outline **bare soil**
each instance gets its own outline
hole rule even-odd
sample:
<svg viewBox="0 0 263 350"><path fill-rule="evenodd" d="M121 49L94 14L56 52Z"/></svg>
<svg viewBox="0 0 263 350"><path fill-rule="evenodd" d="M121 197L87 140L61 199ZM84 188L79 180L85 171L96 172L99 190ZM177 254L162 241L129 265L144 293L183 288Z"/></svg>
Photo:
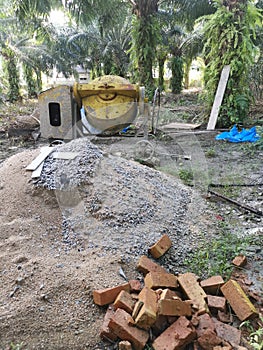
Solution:
<svg viewBox="0 0 263 350"><path fill-rule="evenodd" d="M181 273L186 271L185 260L187 253L195 249L203 238L215 236L222 221L229 225L235 234L262 236L262 217L209 194L207 190L209 184L255 184L255 186L214 188L237 201L262 211L263 188L262 183L262 150L252 146L215 141L215 133L186 133L177 131L150 141L154 149L154 159L152 163L158 170L153 170L129 160L134 154L137 140L114 138L110 139L90 138L106 155L107 172L104 167L100 174L101 186L97 186L93 194L100 194L100 208L93 212L93 220L88 233L80 229L73 242L65 241L65 230L63 218L65 212L55 193L35 186L26 167L39 153L39 147L48 142L45 140L34 141L28 133L6 138L6 131L16 129L19 119L14 116L9 123L2 122L1 153L4 160L0 166L0 190L1 200L0 223L1 238L0 243L0 349L55 350L114 349L117 345L101 342L99 332L106 309L96 306L92 299L92 290L123 283L124 279L119 272L121 267L128 279L141 278L136 269L137 258L142 253L147 254L148 247L162 234L167 218L176 223L169 230L174 246L160 263L172 271ZM101 211L111 213L113 198L116 222L127 209L135 213L137 201L130 201L130 208L122 206L128 195L127 189L118 192L118 185L107 183L108 192L100 192L107 174L107 182L111 175L119 179L113 171L114 167L130 175L131 167L137 175L131 186L144 187L148 194L148 202L160 211L155 213L164 219L141 222L136 226L120 224L118 228L111 227L108 217L97 215ZM241 272L236 272L236 279L249 282L243 286L257 297L253 300L262 313L262 272L263 246L257 244L256 248L252 246L247 268ZM183 204L184 211L177 213L177 220L172 217L174 210L169 210L170 192L174 190ZM129 232L129 236L139 234L142 238L141 242L119 239L119 250L114 241L114 229ZM157 195L153 191L158 181L167 185L169 197L161 198L161 207L156 204ZM193 177L190 187L183 184L178 175L191 173ZM198 119L200 108L195 109L190 101L185 112ZM104 235L99 243L92 234L93 230ZM167 121L182 121L181 109L180 115L176 114ZM154 183L148 189L145 183L148 175ZM38 127L36 121L24 130ZM191 160L185 159L184 155L191 156ZM33 107L27 115L35 111ZM190 200L184 198L190 194Z"/></svg>

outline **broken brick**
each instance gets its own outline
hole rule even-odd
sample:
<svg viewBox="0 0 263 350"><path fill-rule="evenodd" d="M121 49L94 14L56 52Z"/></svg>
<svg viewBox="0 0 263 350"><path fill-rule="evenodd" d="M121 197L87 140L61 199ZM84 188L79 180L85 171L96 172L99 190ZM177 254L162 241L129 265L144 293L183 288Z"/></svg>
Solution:
<svg viewBox="0 0 263 350"><path fill-rule="evenodd" d="M168 273L149 272L145 277L144 280L145 286L152 289L163 288L167 288L174 289L178 287L178 283L177 278L175 275Z"/></svg>
<svg viewBox="0 0 263 350"><path fill-rule="evenodd" d="M130 291L133 292L138 292L138 293L140 292L142 288L141 283L139 280L129 280L130 287Z"/></svg>
<svg viewBox="0 0 263 350"><path fill-rule="evenodd" d="M171 299L180 297L180 293L176 291L171 290L167 288L159 291L161 291L159 294L157 289L156 293L157 292L159 296L157 297L161 300L166 299Z"/></svg>
<svg viewBox="0 0 263 350"><path fill-rule="evenodd" d="M191 316L192 313L191 304L178 298L176 299L167 299L159 300L158 303L158 314L162 315L171 316Z"/></svg>
<svg viewBox="0 0 263 350"><path fill-rule="evenodd" d="M219 290L220 292L220 288L224 283L224 282L223 278L219 275L215 276L213 276L207 279L200 282L200 286L203 288L206 293L214 295L218 294Z"/></svg>
<svg viewBox="0 0 263 350"><path fill-rule="evenodd" d="M241 287L237 282L233 280L230 280L222 286L221 289L222 292L225 297L234 311L237 317L242 321L246 320L250 318L256 317L258 313L254 306L244 292Z"/></svg>
<svg viewBox="0 0 263 350"><path fill-rule="evenodd" d="M203 332L202 336L199 337L198 340L199 345L205 350L212 350L217 346L223 344L222 341L222 339L217 336L215 332L210 329L207 329L207 330Z"/></svg>
<svg viewBox="0 0 263 350"><path fill-rule="evenodd" d="M112 304L108 308L104 318L100 333L100 337L107 340L116 341L117 339L117 335L112 332L109 327L109 322L112 316L114 315L115 311L115 310Z"/></svg>
<svg viewBox="0 0 263 350"><path fill-rule="evenodd" d="M229 313L224 312L220 311L218 311L217 317L219 321L223 322L224 323L232 323L233 321L233 316Z"/></svg>
<svg viewBox="0 0 263 350"><path fill-rule="evenodd" d="M133 310L135 303L135 302L132 297L129 293L123 290L118 294L118 295L113 304L115 308L115 309L119 308L123 309L129 313L131 314Z"/></svg>
<svg viewBox="0 0 263 350"><path fill-rule="evenodd" d="M142 350L148 341L149 335L147 331L140 329L132 325L133 321L132 317L125 311L121 309L117 309L115 313L110 320L109 324L109 328L122 340L128 340L132 345L135 349Z"/></svg>
<svg viewBox="0 0 263 350"><path fill-rule="evenodd" d="M230 325L226 324L223 323L214 318L213 319L217 335L225 341L229 343L233 346L235 345L239 345L241 340L241 331L238 329Z"/></svg>
<svg viewBox="0 0 263 350"><path fill-rule="evenodd" d="M206 296L206 294L197 281L197 277L195 274L188 272L178 277L178 281L181 287L188 298L193 301L193 306L194 308L194 304L199 310L204 310L204 312L209 311L205 300Z"/></svg>
<svg viewBox="0 0 263 350"><path fill-rule="evenodd" d="M119 293L123 290L129 292L130 288L130 287L129 283L124 283L126 284L119 285L115 287L98 290L94 290L93 293L93 297L94 303L101 306L109 304L114 302Z"/></svg>
<svg viewBox="0 0 263 350"><path fill-rule="evenodd" d="M218 310L221 311L225 311L226 307L226 299L223 297L215 296L211 295L207 295L207 303L209 308L211 312L217 312Z"/></svg>
<svg viewBox="0 0 263 350"><path fill-rule="evenodd" d="M235 266L239 267L243 267L247 264L247 260L246 256L242 255L239 255L235 257L232 262Z"/></svg>
<svg viewBox="0 0 263 350"><path fill-rule="evenodd" d="M169 327L158 337L153 342L152 346L154 350L170 350L183 349L187 345L191 343L196 337L196 333L194 328L189 320L186 317L182 316Z"/></svg>
<svg viewBox="0 0 263 350"><path fill-rule="evenodd" d="M152 256L156 259L157 259L163 255L168 251L172 244L171 240L170 239L167 234L164 234L154 245L149 248L149 251Z"/></svg>
<svg viewBox="0 0 263 350"><path fill-rule="evenodd" d="M147 330L153 325L156 320L157 315L157 296L155 292L147 287L144 287L140 293L139 294L139 299L135 305L132 316L135 321L136 326Z"/></svg>
<svg viewBox="0 0 263 350"><path fill-rule="evenodd" d="M207 330L209 330L213 332L215 331L215 325L211 317L206 313L207 314L205 314L198 316L198 325L196 330L197 334L198 337L202 336Z"/></svg>
<svg viewBox="0 0 263 350"><path fill-rule="evenodd" d="M119 342L118 346L118 350L132 350L132 346L130 342L125 340L120 342Z"/></svg>
<svg viewBox="0 0 263 350"><path fill-rule="evenodd" d="M167 271L162 267L147 257L148 256L143 255L139 260L138 264L137 265L137 270L141 272L145 275L150 272L155 272L166 273Z"/></svg>

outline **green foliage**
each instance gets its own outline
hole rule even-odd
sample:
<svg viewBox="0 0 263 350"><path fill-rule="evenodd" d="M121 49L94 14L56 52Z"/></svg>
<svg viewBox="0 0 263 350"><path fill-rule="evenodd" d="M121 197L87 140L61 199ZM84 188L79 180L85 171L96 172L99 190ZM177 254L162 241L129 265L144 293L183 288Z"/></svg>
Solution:
<svg viewBox="0 0 263 350"><path fill-rule="evenodd" d="M20 98L20 94L19 73L17 65L17 61L15 57L15 53L9 48L7 47L2 49L2 53L6 60L4 66L5 70L7 74L8 84L8 93L7 95L10 102L14 102L19 100Z"/></svg>
<svg viewBox="0 0 263 350"><path fill-rule="evenodd" d="M204 49L204 57L207 65L205 73L205 85L206 91L204 98L207 102L208 109L211 108L222 70L225 65L231 65L230 75L219 116L219 126L227 127L234 123L242 123L246 118L252 98L249 85L249 70L254 62L256 53L256 48L253 42L253 38L256 34L255 30L257 25L261 25L262 15L251 1L238 2L230 9L219 0L213 0L218 10L213 14L205 17L204 33L206 41Z"/></svg>
<svg viewBox="0 0 263 350"><path fill-rule="evenodd" d="M145 86L147 96L151 101L154 95L155 86L152 74L153 63L156 56L156 48L159 41L159 23L154 15L148 15L150 16L138 18L134 16L133 18L131 36L132 34L132 43L130 51L132 63L133 63L134 72L133 80Z"/></svg>
<svg viewBox="0 0 263 350"><path fill-rule="evenodd" d="M231 262L235 256L241 253L245 254L246 248L249 244L254 243L258 240L260 243L260 237L248 236L250 237L239 237L235 234L229 231L228 227L223 222L217 237L204 237L204 242L200 245L196 251L190 254L189 258L186 259L186 265L192 272L202 277L207 277L220 274L226 278L229 278L233 268Z"/></svg>
<svg viewBox="0 0 263 350"><path fill-rule="evenodd" d="M171 84L171 90L173 93L180 94L183 88L183 80L184 72L183 65L183 61L182 57L178 56L173 56L171 59L171 69L172 73Z"/></svg>
<svg viewBox="0 0 263 350"><path fill-rule="evenodd" d="M193 173L191 170L183 169L184 168L180 169L179 169L178 173L179 177L184 183L184 184L188 185L192 185L192 182L194 178Z"/></svg>
<svg viewBox="0 0 263 350"><path fill-rule="evenodd" d="M36 79L34 79L34 72L32 67L28 65L24 64L23 66L23 70L25 78L27 84L28 96L29 98L33 98L37 96L37 90L38 92Z"/></svg>
<svg viewBox="0 0 263 350"><path fill-rule="evenodd" d="M253 326L250 320L247 320L241 323L239 327L241 328L239 329L246 329L249 333L248 338L247 338L249 343L252 348L253 349L258 350L262 350L263 348L263 317L261 316L259 316L261 325L256 330Z"/></svg>

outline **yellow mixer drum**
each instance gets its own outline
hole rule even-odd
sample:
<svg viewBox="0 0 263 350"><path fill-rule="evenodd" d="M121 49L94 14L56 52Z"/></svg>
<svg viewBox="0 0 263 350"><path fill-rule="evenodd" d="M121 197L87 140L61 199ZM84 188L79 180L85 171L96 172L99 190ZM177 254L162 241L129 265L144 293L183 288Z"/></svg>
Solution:
<svg viewBox="0 0 263 350"><path fill-rule="evenodd" d="M140 96L140 89L138 85L132 84L127 80L121 77L112 75L107 75L98 78L86 84L82 83L75 83L73 88L74 96L79 106L84 107L85 111L85 115L88 122L92 127L102 132L110 130L115 132L121 130L132 123L136 117L138 112L138 103Z"/></svg>

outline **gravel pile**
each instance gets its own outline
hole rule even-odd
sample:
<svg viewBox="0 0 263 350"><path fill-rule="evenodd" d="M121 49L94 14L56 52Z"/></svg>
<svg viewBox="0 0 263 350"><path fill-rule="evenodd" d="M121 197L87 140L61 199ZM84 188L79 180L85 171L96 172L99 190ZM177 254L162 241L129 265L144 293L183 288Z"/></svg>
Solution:
<svg viewBox="0 0 263 350"><path fill-rule="evenodd" d="M193 244L193 236L189 238L189 230L187 226L189 205L193 197L191 190L180 183L174 178L136 162L103 153L99 148L83 138L58 147L60 152L78 152L78 156L72 160L56 160L51 154L46 161L40 179L36 182L36 186L55 191L59 203L62 211L63 229L62 235L66 251L76 247L78 250L100 248L102 256L108 252L121 254L123 260L136 259L143 254L147 253L147 248L158 240L164 233L168 234L173 241L174 245L162 263L174 271L175 267L182 265L186 254L190 251Z"/></svg>

